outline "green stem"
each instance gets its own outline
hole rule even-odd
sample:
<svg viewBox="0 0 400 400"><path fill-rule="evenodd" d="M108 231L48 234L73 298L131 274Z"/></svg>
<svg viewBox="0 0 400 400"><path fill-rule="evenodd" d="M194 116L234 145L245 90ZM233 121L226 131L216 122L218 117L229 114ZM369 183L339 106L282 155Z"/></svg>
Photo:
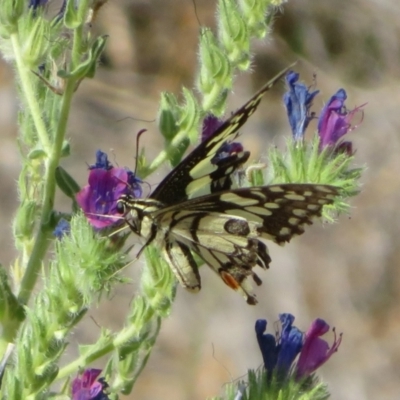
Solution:
<svg viewBox="0 0 400 400"><path fill-rule="evenodd" d="M52 227L50 222L53 209L56 186L55 177L55 170L59 163L60 158L72 99L76 84L75 80L71 79L67 83L63 97L56 134L50 156L46 163L45 181L44 188L44 197L41 214L40 227L38 231L32 253L28 262L24 276L21 283L18 299L22 304L27 304L38 276L38 272L41 266L48 247L52 240L50 240Z"/></svg>
<svg viewBox="0 0 400 400"><path fill-rule="evenodd" d="M24 94L29 111L30 110L36 130L38 136L44 151L49 154L51 150L51 144L44 121L43 120L41 111L35 95L31 80L34 76L29 69L24 64L19 41L18 33L13 33L10 37L15 57L15 63L20 79L22 90L20 92Z"/></svg>
<svg viewBox="0 0 400 400"><path fill-rule="evenodd" d="M81 63L81 59L83 51L82 47L83 43L83 37L84 33L85 21L87 17L86 13L87 13L89 6L89 0L81 0L79 3L79 8L78 12L79 16L77 17L81 22L79 26L74 29L71 66L71 72Z"/></svg>
<svg viewBox="0 0 400 400"><path fill-rule="evenodd" d="M81 52L82 43L82 39L83 27L81 26L75 30L73 40L72 60L71 61L71 71L72 71L80 64L82 51Z"/></svg>
<svg viewBox="0 0 400 400"><path fill-rule="evenodd" d="M143 329L143 326L138 326L138 324L133 324L128 327L119 333L111 343L109 343L90 354L83 355L59 370L56 380L62 379L76 372L78 369L91 364L94 361L110 353L125 344L129 342L132 338L136 338L140 333ZM161 320L159 316L156 317L157 327L155 337L150 338L153 345L160 329ZM143 340L142 344L148 341L147 340ZM147 360L146 358L145 364ZM154 309L153 312L154 315Z"/></svg>
<svg viewBox="0 0 400 400"><path fill-rule="evenodd" d="M172 153L170 152L177 148L184 139L187 138L187 132L183 131L179 131L176 135L165 149L161 151L151 164L142 174L141 178L143 179L145 178L159 168L162 163L168 159L168 154Z"/></svg>
<svg viewBox="0 0 400 400"><path fill-rule="evenodd" d="M161 319L159 316L156 321L157 325L156 329L154 333L151 338L147 340L150 345L150 349L149 349L146 355L142 360L136 371L131 379L131 384L133 387L135 383L147 364L149 358L151 353L151 350L155 343L161 328ZM113 388L117 390L119 389L117 388Z"/></svg>

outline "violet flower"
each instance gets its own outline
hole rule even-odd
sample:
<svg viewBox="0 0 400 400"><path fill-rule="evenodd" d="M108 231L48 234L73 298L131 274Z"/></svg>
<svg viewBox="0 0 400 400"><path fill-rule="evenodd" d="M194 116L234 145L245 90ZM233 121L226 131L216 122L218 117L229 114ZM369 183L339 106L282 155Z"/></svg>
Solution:
<svg viewBox="0 0 400 400"><path fill-rule="evenodd" d="M36 10L38 8L47 4L48 0L29 0L29 2L28 7L34 9L32 10Z"/></svg>
<svg viewBox="0 0 400 400"><path fill-rule="evenodd" d="M279 377L286 377L290 370L293 363L295 359L302 349L303 335L301 331L297 328L292 325L295 319L293 315L286 313L279 315L279 319L281 323L282 327L281 333L279 341L279 350L276 369Z"/></svg>
<svg viewBox="0 0 400 400"><path fill-rule="evenodd" d="M264 362L264 366L266 370L268 375L271 376L277 362L278 350L274 334L265 333L267 326L267 321L263 319L256 320L255 329L258 343Z"/></svg>
<svg viewBox="0 0 400 400"><path fill-rule="evenodd" d="M286 81L289 88L289 91L284 94L283 100L286 107L289 121L292 131L294 140L297 141L302 140L310 121L315 117L315 113L310 111L314 97L319 93L319 89L312 92L302 83L298 83L299 74L293 71L289 71L286 75Z"/></svg>
<svg viewBox="0 0 400 400"><path fill-rule="evenodd" d="M72 383L72 400L107 400L110 398L104 393L104 389L108 387L107 383L104 380L104 378L97 379L102 371L99 369L88 369L83 372L82 376L74 379Z"/></svg>
<svg viewBox="0 0 400 400"><path fill-rule="evenodd" d="M208 114L203 120L202 127L201 141L203 142L213 135L216 130L225 122L212 114Z"/></svg>
<svg viewBox="0 0 400 400"><path fill-rule="evenodd" d="M96 154L96 163L89 167L89 173L88 184L76 195L76 199L92 226L98 229L102 229L123 222L123 220L117 210L117 202L121 195L126 194L137 198L142 196L141 180L137 178L133 172L126 169L113 167L109 161L106 153L98 150Z"/></svg>
<svg viewBox="0 0 400 400"><path fill-rule="evenodd" d="M264 334L267 324L267 320L257 320L255 327L257 339L263 358L265 368L267 372L267 379L270 380L275 372L280 380L285 379L288 375L291 369L292 365L302 346L302 334L296 327L292 326L294 320L294 316L290 314L281 314L279 317L282 327L281 333L277 338L271 334Z"/></svg>
<svg viewBox="0 0 400 400"><path fill-rule="evenodd" d="M329 331L329 326L323 319L316 319L311 325L308 331L306 332L302 350L296 368L296 379L302 379L308 376L314 372L330 358L339 348L342 339L342 335L341 333L337 339L335 329L333 329L334 335L334 342L330 348L326 341L319 337L322 336Z"/></svg>
<svg viewBox="0 0 400 400"><path fill-rule="evenodd" d="M61 218L58 222L53 232L53 235L58 239L62 239L63 236L69 233L71 228L70 226L70 222L66 220L63 218Z"/></svg>
<svg viewBox="0 0 400 400"><path fill-rule="evenodd" d="M337 151L344 151L350 155L353 153L351 142L340 142L341 138L347 133L355 129L357 127L350 124L353 118L365 104L348 111L344 104L347 97L346 91L344 89L340 89L330 99L323 109L319 118L318 127L318 132L320 139L320 150L324 149L325 147L330 146Z"/></svg>

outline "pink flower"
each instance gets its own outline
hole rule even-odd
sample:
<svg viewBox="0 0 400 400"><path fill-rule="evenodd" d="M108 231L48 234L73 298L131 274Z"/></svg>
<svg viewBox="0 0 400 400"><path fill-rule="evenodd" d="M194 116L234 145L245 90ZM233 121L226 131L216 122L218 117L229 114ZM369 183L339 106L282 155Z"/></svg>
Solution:
<svg viewBox="0 0 400 400"><path fill-rule="evenodd" d="M312 323L310 328L306 333L304 343L297 363L296 372L296 378L301 379L306 377L313 373L331 357L339 348L342 339L342 335L341 333L337 339L335 330L333 329L334 335L334 342L330 348L326 341L320 338L322 336L329 331L329 325L323 320L318 318Z"/></svg>
<svg viewBox="0 0 400 400"><path fill-rule="evenodd" d="M86 369L80 377L75 378L72 383L72 400L109 400L108 396L104 393L104 389L108 386L103 378L96 380L102 371L99 369Z"/></svg>
<svg viewBox="0 0 400 400"><path fill-rule="evenodd" d="M331 98L325 106L320 115L318 125L318 133L320 137L320 150L321 150L328 146L332 146L340 151L348 151L352 152L351 142L342 142L340 141L343 136L357 127L352 125L351 123L354 117L361 109L365 104L348 111L344 104L347 97L346 91L343 89L339 89Z"/></svg>

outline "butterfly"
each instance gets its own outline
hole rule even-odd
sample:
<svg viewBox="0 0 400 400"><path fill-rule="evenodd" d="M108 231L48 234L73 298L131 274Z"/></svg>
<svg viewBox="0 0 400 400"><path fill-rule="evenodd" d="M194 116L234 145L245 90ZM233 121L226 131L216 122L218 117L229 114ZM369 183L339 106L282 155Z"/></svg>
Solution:
<svg viewBox="0 0 400 400"><path fill-rule="evenodd" d="M238 131L255 111L263 96L289 69L285 69L271 80L174 168L147 198L136 198L130 195L121 195L116 206L131 230L146 241L141 250L152 244L158 248L183 287L194 292L201 289L201 280L194 254L199 257L216 272L227 285L242 295L249 304L256 304L257 300L248 278L252 278L257 285L261 285L261 280L253 270L256 265L267 270L271 261L267 247L261 239L267 239L281 245L304 232L304 225L312 224L312 218L320 216L323 206L332 203L338 191L335 187L319 184L280 184L268 186L233 188L235 173L249 157L250 153L242 150L220 156L224 150L238 135Z"/></svg>

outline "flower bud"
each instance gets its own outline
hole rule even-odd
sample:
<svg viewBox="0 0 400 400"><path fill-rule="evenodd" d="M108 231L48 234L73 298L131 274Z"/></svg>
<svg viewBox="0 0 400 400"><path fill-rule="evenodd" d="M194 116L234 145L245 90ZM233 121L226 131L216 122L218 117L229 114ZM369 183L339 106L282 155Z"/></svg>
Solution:
<svg viewBox="0 0 400 400"><path fill-rule="evenodd" d="M181 109L181 115L180 119L178 123L180 130L186 132L189 139L192 144L197 142L198 136L198 129L199 115L198 111L197 102L192 92L183 87L183 92L185 99L185 105L179 109Z"/></svg>
<svg viewBox="0 0 400 400"><path fill-rule="evenodd" d="M33 234L37 213L37 205L35 201L29 200L22 203L17 212L13 225L14 236L18 239L23 241L31 239Z"/></svg>
<svg viewBox="0 0 400 400"><path fill-rule="evenodd" d="M16 32L18 27L17 24L25 9L25 0L2 0L0 3L0 25L1 29L0 31L2 36L6 37L11 34Z"/></svg>
<svg viewBox="0 0 400 400"><path fill-rule="evenodd" d="M200 73L198 80L198 84L199 90L204 94L203 105L203 110L207 112L211 110L220 97L223 90L231 88L232 82L231 66L228 58L225 54L223 50L219 47L217 42L211 31L204 29L200 37L200 62L201 66Z"/></svg>
<svg viewBox="0 0 400 400"><path fill-rule="evenodd" d="M43 18L35 18L28 16L25 20L25 25L22 34L24 38L22 45L22 55L24 62L28 68L35 70L42 63L49 48L50 24L48 21Z"/></svg>
<svg viewBox="0 0 400 400"><path fill-rule="evenodd" d="M89 8L89 1L79 1L78 3L74 0L68 0L65 7L64 18L64 24L67 28L72 30L78 28L83 25L86 21L90 11Z"/></svg>
<svg viewBox="0 0 400 400"><path fill-rule="evenodd" d="M268 30L267 25L269 21L269 17L266 21L265 15L265 11L268 7L273 5L277 6L277 2L282 4L283 0L240 0L239 4L242 12L243 18L246 23L249 35L259 37L257 38L262 38L266 35ZM272 12L267 15L272 16L273 14Z"/></svg>
<svg viewBox="0 0 400 400"><path fill-rule="evenodd" d="M179 131L178 125L178 121L180 116L180 112L176 97L172 93L163 92L161 95L160 107L158 115L158 125L161 133L167 141L171 141Z"/></svg>
<svg viewBox="0 0 400 400"><path fill-rule="evenodd" d="M219 21L219 35L220 41L225 48L228 58L232 64L237 65L240 69L244 70L248 68L250 62L249 51L249 38L246 24L235 2L231 0L220 0L219 5L219 12L220 16Z"/></svg>

